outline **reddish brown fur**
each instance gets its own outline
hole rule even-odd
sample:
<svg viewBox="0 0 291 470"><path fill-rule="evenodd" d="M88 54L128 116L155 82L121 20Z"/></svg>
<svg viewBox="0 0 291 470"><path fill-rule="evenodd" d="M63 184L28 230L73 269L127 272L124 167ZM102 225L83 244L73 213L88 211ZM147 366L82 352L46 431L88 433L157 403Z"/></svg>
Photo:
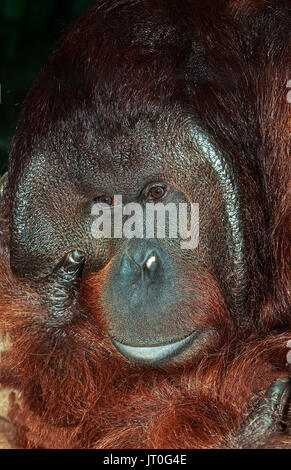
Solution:
<svg viewBox="0 0 291 470"><path fill-rule="evenodd" d="M217 31L205 31L202 19L197 16L195 27L201 33L199 40L207 55L223 66L225 62L233 64L233 71L241 74L235 90L225 90L222 85L201 80L193 96L192 103L208 131L216 136L217 141L231 153L240 173L240 190L245 196L245 218L249 276L249 309L244 327L239 329L230 317L223 295L211 273L202 270L194 272L200 287L197 303L189 313L189 322L196 326L207 323L213 328L213 335L207 349L182 363L153 368L143 368L129 363L116 352L108 338L106 318L101 308L103 284L106 280L106 269L83 280L81 291L85 305L84 312L71 323L60 328L47 326L45 308L33 282L16 278L10 271L6 235L1 254L0 277L0 329L8 333L12 346L8 352L3 353L0 370L0 384L22 391L21 405L11 400L10 420L14 423L18 445L29 448L189 448L291 447L290 437L278 435L269 439L241 440L238 433L240 425L264 390L278 377L286 374L286 345L291 336L290 311L290 119L290 107L286 99L286 82L290 78L287 63L289 59L280 36L276 36L276 23L272 23L275 32L270 39L259 34L252 58L243 56L231 33L219 36L220 50L213 50L210 44L216 40ZM257 2L227 2L226 14L230 23L234 14L242 31L249 28L245 16L258 15L269 3L262 0ZM144 94L137 95L132 106L143 100L153 103L157 99L149 92L151 84ZM248 96L249 110L243 109L240 88ZM3 216L1 231L7 234L7 217ZM261 51L265 48L272 51L272 61ZM21 139L21 131L14 145L14 154ZM132 52L135 67L139 59ZM207 9L207 2L197 2L197 8L204 4ZM161 8L167 9L166 2L160 1ZM53 120L55 110L49 108ZM12 179L17 167L11 169ZM251 94L255 86L258 95ZM25 124L33 128L33 122ZM154 2L148 1L149 9ZM23 146L30 147L27 140Z"/></svg>
<svg viewBox="0 0 291 470"><path fill-rule="evenodd" d="M68 326L59 340L51 344L51 334L37 315L36 295L29 292L26 280L22 284L7 272L6 262L1 275L1 328L8 331L13 344L13 349L3 355L1 381L3 385L21 389L23 394L22 407L12 401L10 418L17 427L18 442L23 447L63 448L214 448L243 446L234 433L249 410L249 402L254 394L264 389L276 378L284 373L286 349L285 345L291 334L261 335L255 332L247 338L241 340L224 326L206 354L180 366L169 366L153 369L140 369L121 358L111 345L104 330L104 319L98 317L98 306L89 301L92 307L91 316ZM84 294L88 290L93 298L92 286L103 279L97 276L85 281ZM246 446L263 444L246 442ZM23 301L23 295L27 296L28 304Z"/></svg>

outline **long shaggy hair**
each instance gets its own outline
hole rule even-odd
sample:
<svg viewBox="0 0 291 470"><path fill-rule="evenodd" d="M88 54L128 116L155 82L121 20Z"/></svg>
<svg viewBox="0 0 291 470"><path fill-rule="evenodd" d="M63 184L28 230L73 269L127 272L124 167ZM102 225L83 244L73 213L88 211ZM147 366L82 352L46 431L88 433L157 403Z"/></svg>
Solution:
<svg viewBox="0 0 291 470"><path fill-rule="evenodd" d="M250 447L291 447L289 435L263 436L257 431L248 436L240 436L240 426L256 402L275 379L286 374L287 341L291 338L290 298L290 108L286 96L286 86L289 76L290 39L289 0L225 1L114 0L101 2L73 24L66 34L24 103L11 153L8 185L1 203L0 328L9 338L10 348L2 354L0 366L0 383L21 393L20 399L11 394L9 418L14 426L16 443L26 448L227 448ZM81 282L80 294L82 309L68 322L52 323L46 305L37 289L38 282L14 277L9 266L9 220L15 183L25 167L32 149L45 139L48 147L66 139L82 142L82 130L93 120L102 138L111 137L143 116L155 117L165 109L178 104L195 110L204 128L231 157L244 203L245 244L247 248L248 278L248 308L243 321L232 318L220 288L212 273L200 270L195 273L195 282L200 286L196 306L189 310L189 321L207 322L214 331L206 350L182 363L149 368L133 365L120 356L113 347L106 332L106 317L101 294L106 278L106 269L87 275Z"/></svg>

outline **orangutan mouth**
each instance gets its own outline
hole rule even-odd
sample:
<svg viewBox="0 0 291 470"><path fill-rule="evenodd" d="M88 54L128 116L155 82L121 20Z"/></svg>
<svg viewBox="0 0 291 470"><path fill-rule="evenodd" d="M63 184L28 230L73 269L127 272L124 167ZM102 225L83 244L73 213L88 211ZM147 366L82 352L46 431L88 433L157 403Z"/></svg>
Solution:
<svg viewBox="0 0 291 470"><path fill-rule="evenodd" d="M112 342L115 347L124 357L133 362L143 365L159 365L165 362L182 352L193 340L193 338L197 336L197 331L189 335L181 340L171 343L163 345L151 346L144 346L140 347L127 345L120 342L112 338Z"/></svg>

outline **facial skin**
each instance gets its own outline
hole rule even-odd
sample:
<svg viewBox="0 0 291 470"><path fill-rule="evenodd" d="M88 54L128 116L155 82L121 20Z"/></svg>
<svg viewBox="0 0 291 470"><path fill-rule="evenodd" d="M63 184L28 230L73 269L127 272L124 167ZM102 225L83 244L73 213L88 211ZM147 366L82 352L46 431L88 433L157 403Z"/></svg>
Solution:
<svg viewBox="0 0 291 470"><path fill-rule="evenodd" d="M99 3L71 26L25 99L11 150L7 182L1 199L0 328L10 336L11 348L1 356L0 382L21 392L21 407L14 403L10 412L24 447L99 448L245 448L266 446L274 432L286 448L286 432L281 440L290 394L290 379L286 377L286 345L290 337L290 309L288 256L289 212L286 203L289 185L289 105L282 93L289 78L288 55L288 1L182 1L146 0L131 2L107 0ZM182 249L182 237L115 237L95 238L92 231L96 205L105 204L107 213L114 213L120 196L124 204L161 205L199 204L199 245L192 249ZM129 213L121 221L128 222Z"/></svg>
<svg viewBox="0 0 291 470"><path fill-rule="evenodd" d="M203 313L208 308L199 304L200 294L190 280L210 270L218 280L218 288L223 289L231 307L236 304L230 280L242 282L236 263L243 267L240 239L241 233L237 231L239 212L230 213L232 201L225 198L225 187L231 183L231 169L221 174L219 165L228 163L190 117L178 110L163 117L156 123L138 121L128 136L121 135L108 142L93 141L84 133L88 151L85 156L80 156L76 164L70 165L70 155L77 150L73 147L64 150L62 167L58 169L57 180L53 160L48 167L48 159L39 154L32 158L17 187L11 226L11 266L15 274L32 279L41 279L70 251L76 249L85 254L83 277L93 272L107 271L101 297L108 333L118 351L134 363L157 364L174 360L190 348L191 352L206 341L215 325ZM198 247L194 250L181 250L181 238L149 239L93 239L91 232L92 218L90 211L95 201L102 201L113 211L115 194L121 195L124 203L135 202L143 206L147 203L199 203L200 233ZM154 255L154 261L149 268L146 263ZM196 312L188 315L194 304ZM223 283L227 275L228 287ZM225 262L232 258L232 265Z"/></svg>

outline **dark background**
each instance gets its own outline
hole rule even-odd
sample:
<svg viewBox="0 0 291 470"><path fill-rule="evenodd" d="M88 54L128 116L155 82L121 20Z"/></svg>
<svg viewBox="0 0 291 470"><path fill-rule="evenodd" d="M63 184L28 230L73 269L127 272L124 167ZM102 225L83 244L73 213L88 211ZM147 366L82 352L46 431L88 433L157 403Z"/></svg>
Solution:
<svg viewBox="0 0 291 470"><path fill-rule="evenodd" d="M25 96L51 52L55 49L56 43L67 25L89 7L95 4L95 0L0 0L0 75L1 93L0 116L0 175L6 171L9 148L16 124L21 104Z"/></svg>

